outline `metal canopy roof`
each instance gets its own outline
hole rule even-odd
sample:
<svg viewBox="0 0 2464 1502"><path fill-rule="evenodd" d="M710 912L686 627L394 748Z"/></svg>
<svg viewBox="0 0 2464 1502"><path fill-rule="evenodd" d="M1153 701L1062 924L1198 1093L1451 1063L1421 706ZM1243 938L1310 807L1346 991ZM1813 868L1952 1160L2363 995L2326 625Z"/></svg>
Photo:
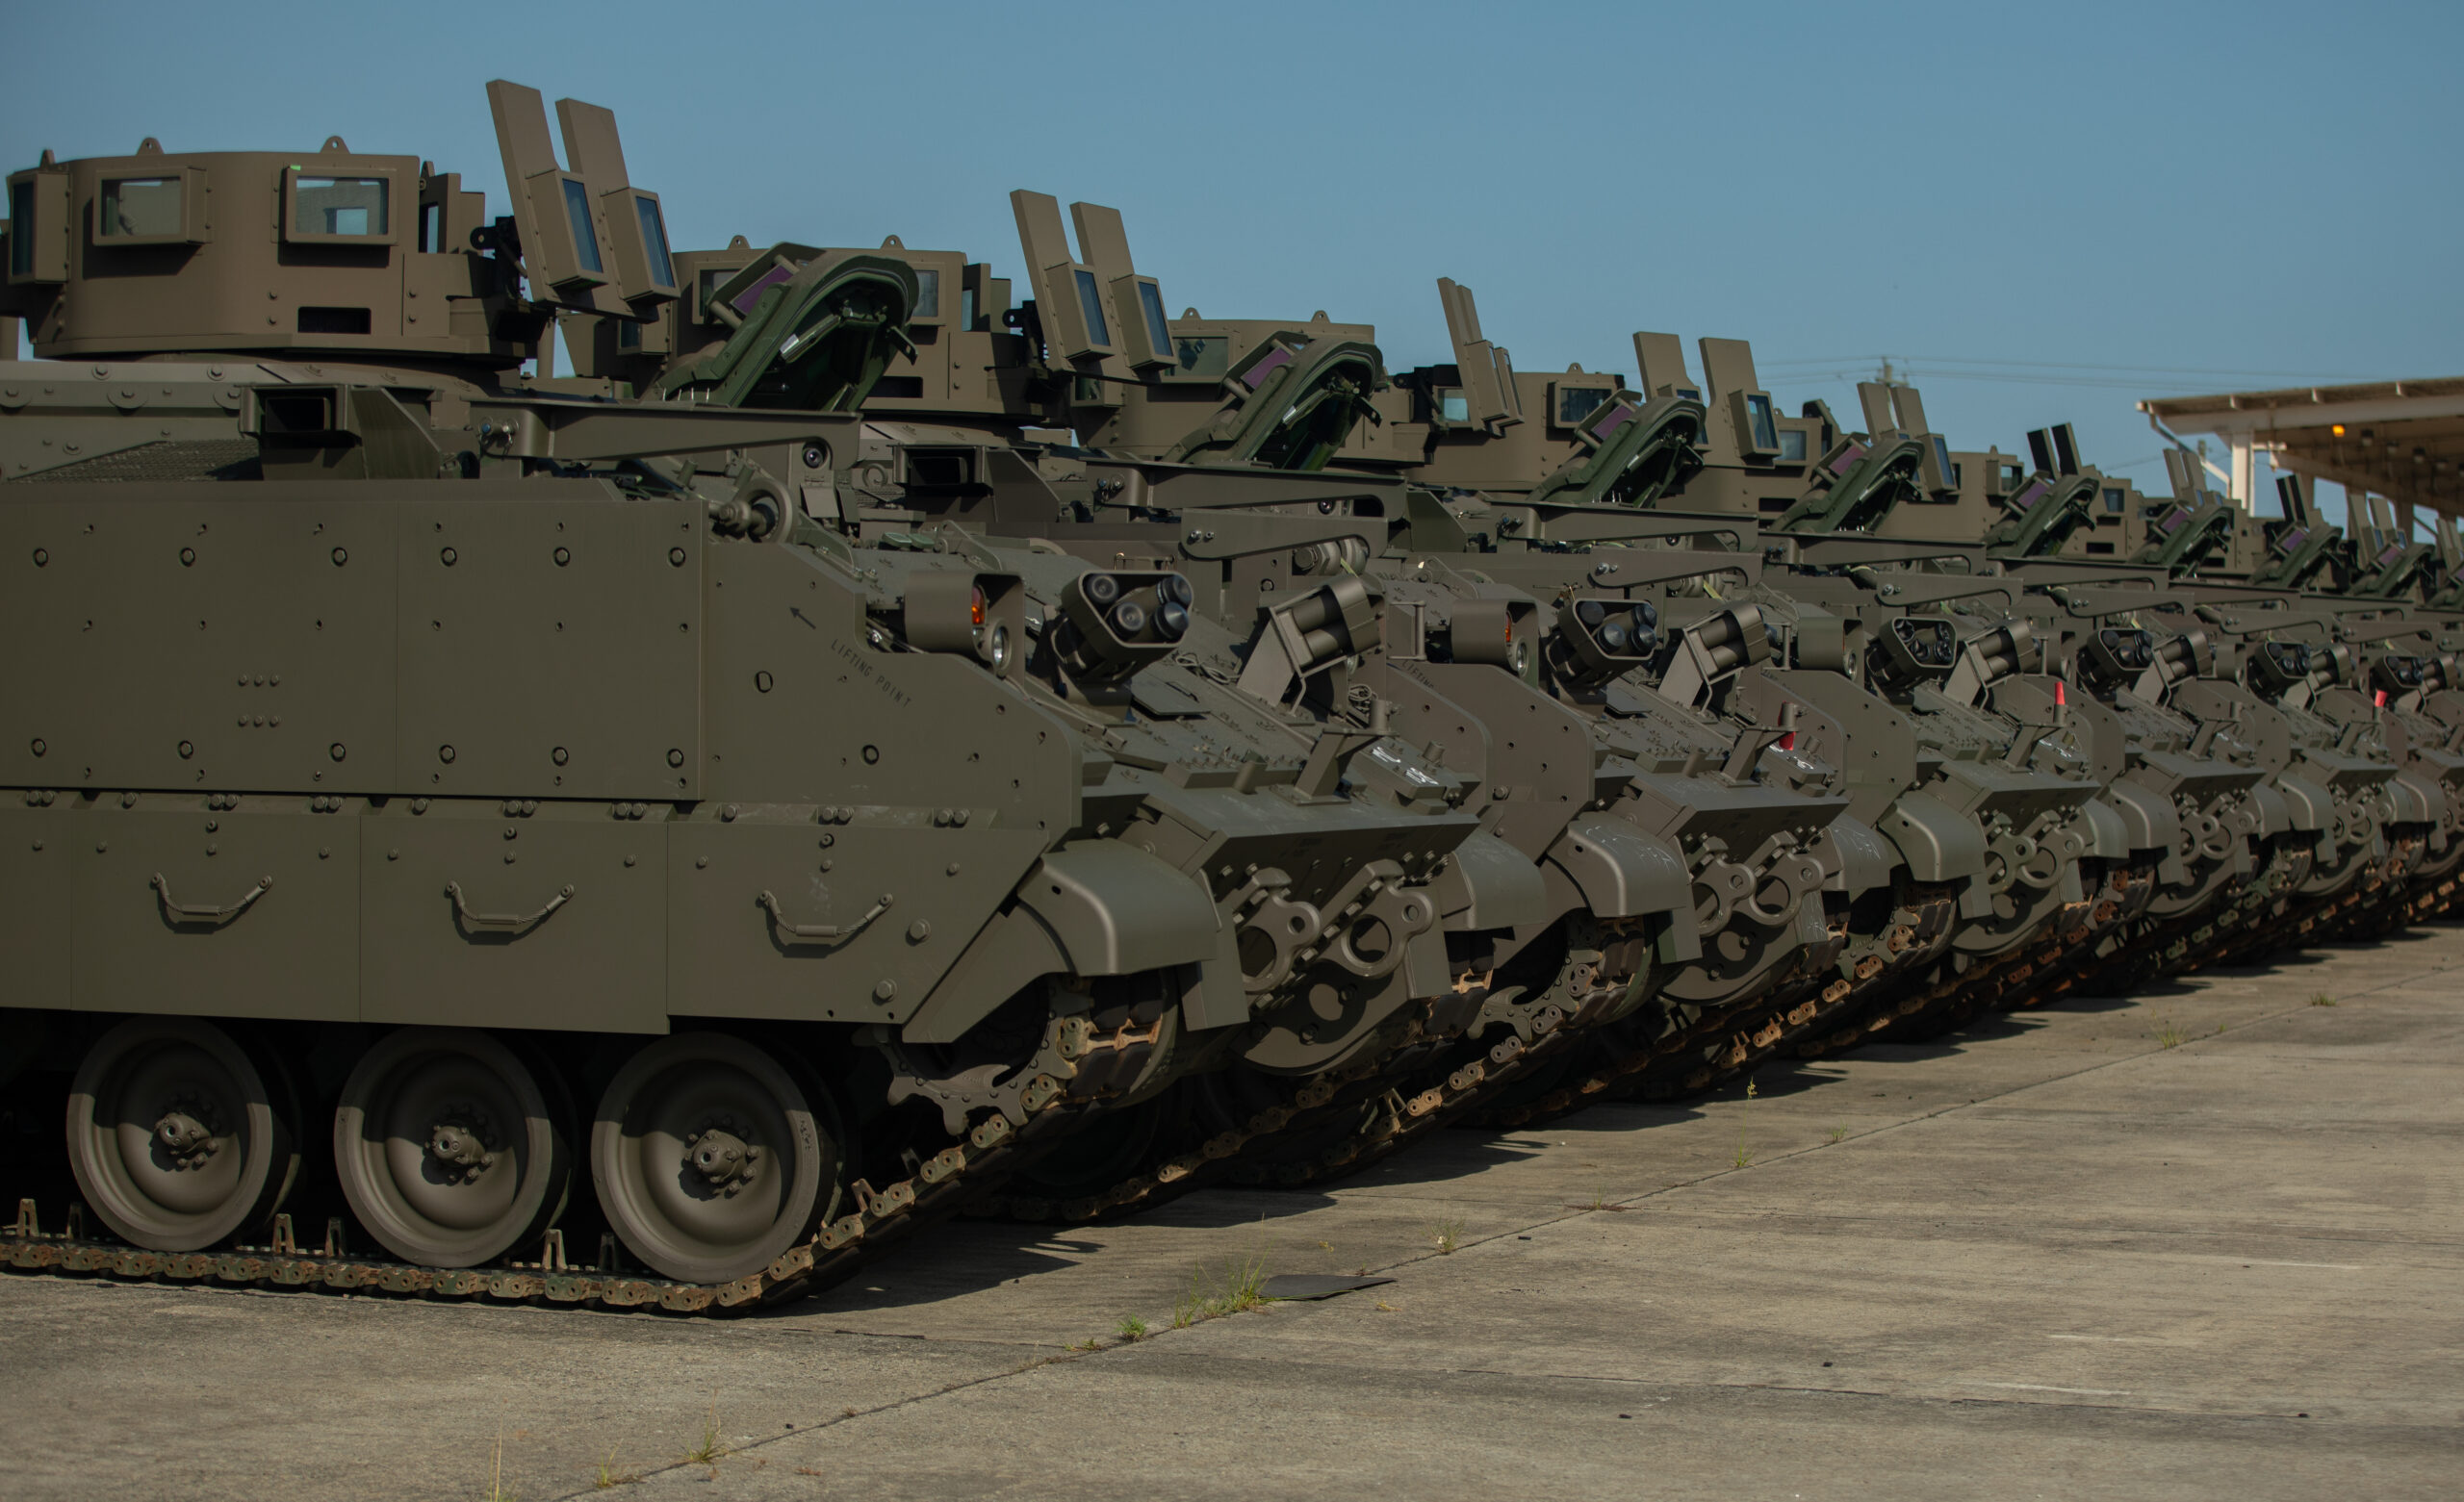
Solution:
<svg viewBox="0 0 2464 1502"><path fill-rule="evenodd" d="M2464 513L2464 490L2459 490L2458 466L2464 463L2464 376L2149 399L2137 407L2174 432L2213 434L2223 438L2233 452L2233 498L2248 505L2252 456L2265 452L2277 469L2339 484L2355 496L2375 493L2402 504L2452 514Z"/></svg>

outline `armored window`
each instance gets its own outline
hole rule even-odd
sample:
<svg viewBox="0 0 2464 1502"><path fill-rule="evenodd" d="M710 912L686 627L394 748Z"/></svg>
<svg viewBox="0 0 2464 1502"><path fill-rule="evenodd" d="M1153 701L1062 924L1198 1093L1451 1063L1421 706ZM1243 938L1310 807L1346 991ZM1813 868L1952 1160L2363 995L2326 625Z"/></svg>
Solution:
<svg viewBox="0 0 2464 1502"><path fill-rule="evenodd" d="M2106 514L2118 515L2124 513L2126 494L2124 490L2118 488L2106 488L2101 491L2103 505Z"/></svg>
<svg viewBox="0 0 2464 1502"><path fill-rule="evenodd" d="M1779 431L1779 457L1784 462L1802 463L1808 458L1808 435L1804 429L1793 428Z"/></svg>
<svg viewBox="0 0 2464 1502"><path fill-rule="evenodd" d="M300 176L295 181L292 227L294 235L321 236L380 237L390 233L386 180L374 177Z"/></svg>
<svg viewBox="0 0 2464 1502"><path fill-rule="evenodd" d="M10 184L10 274L13 277L32 276L34 256L34 183L31 179Z"/></svg>
<svg viewBox="0 0 2464 1502"><path fill-rule="evenodd" d="M915 267L914 272L918 286L918 293L911 316L916 318L937 318L940 272L936 268Z"/></svg>
<svg viewBox="0 0 2464 1502"><path fill-rule="evenodd" d="M655 286L663 289L672 288L676 285L662 215L656 199L635 194L633 201L638 220L651 281Z"/></svg>
<svg viewBox="0 0 2464 1502"><path fill-rule="evenodd" d="M99 239L173 239L184 235L183 179L173 176L147 178L106 179L102 185L97 229Z"/></svg>
<svg viewBox="0 0 2464 1502"><path fill-rule="evenodd" d="M961 302L960 322L962 327L971 331L975 326L978 313L977 291L971 287L962 287L961 293Z"/></svg>
<svg viewBox="0 0 2464 1502"><path fill-rule="evenodd" d="M434 203L420 205L418 227L417 250L424 254L442 251L443 222L443 205Z"/></svg>
<svg viewBox="0 0 2464 1502"><path fill-rule="evenodd" d="M1946 486L1956 488L1959 484L1958 468L1952 461L1945 438L1938 435L1931 435L1931 446L1937 466Z"/></svg>
<svg viewBox="0 0 2464 1502"><path fill-rule="evenodd" d="M604 275L604 266L595 233L587 191L581 182L567 176L561 180L564 199L575 246L577 263L583 271L596 275Z"/></svg>
<svg viewBox="0 0 2464 1502"><path fill-rule="evenodd" d="M1088 341L1093 345L1109 347L1112 342L1107 321L1103 315L1097 283L1092 271L1078 268L1073 274Z"/></svg>
<svg viewBox="0 0 2464 1502"><path fill-rule="evenodd" d="M1229 360L1229 340L1223 337L1186 336L1175 339L1175 349L1180 373L1187 376L1219 377L1227 372Z"/></svg>
<svg viewBox="0 0 2464 1502"><path fill-rule="evenodd" d="M1750 394L1745 396L1754 447L1760 452L1770 452L1779 448L1772 401L1767 395Z"/></svg>
<svg viewBox="0 0 2464 1502"><path fill-rule="evenodd" d="M1168 361L1175 358L1158 286L1150 282L1139 282L1139 296L1154 352L1158 358Z"/></svg>
<svg viewBox="0 0 2464 1502"><path fill-rule="evenodd" d="M1457 387L1437 388L1435 398L1439 415L1445 421L1468 422L1470 419L1469 398L1464 389Z"/></svg>
<svg viewBox="0 0 2464 1502"><path fill-rule="evenodd" d="M1578 423L1609 398L1609 390L1597 387L1560 387L1557 395L1557 420L1560 424L1572 426Z"/></svg>

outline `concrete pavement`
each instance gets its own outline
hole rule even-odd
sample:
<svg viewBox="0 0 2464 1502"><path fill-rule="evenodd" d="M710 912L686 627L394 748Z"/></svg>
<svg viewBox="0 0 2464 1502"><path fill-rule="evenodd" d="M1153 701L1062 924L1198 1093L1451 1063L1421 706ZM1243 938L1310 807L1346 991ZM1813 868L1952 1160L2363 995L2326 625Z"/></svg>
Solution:
<svg viewBox="0 0 2464 1502"><path fill-rule="evenodd" d="M1765 1070L1743 1091L1684 1107L1602 1107L1529 1132L1450 1133L1329 1192L1206 1191L1132 1223L1064 1231L967 1222L822 1299L724 1322L0 1277L0 1433L13 1497L551 1497L590 1491L602 1473L629 1489L735 1497L1256 1497L1379 1490L1411 1496L2451 1496L2464 1480L2464 929L2451 926L2116 998L1994 1019L1941 1042ZM1172 1328L1176 1303L1258 1264L1273 1272L1379 1271L1391 1286ZM1157 1333L1115 1339L1133 1315Z"/></svg>

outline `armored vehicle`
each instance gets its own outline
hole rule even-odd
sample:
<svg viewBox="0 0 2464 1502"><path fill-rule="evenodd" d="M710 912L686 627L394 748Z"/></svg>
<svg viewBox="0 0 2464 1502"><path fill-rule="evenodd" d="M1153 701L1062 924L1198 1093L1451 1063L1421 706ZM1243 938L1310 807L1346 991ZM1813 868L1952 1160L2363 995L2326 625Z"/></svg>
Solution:
<svg viewBox="0 0 2464 1502"><path fill-rule="evenodd" d="M829 500L868 482L858 405L935 307L936 290L896 257L770 255L720 299L739 312L723 343L670 351L637 393L598 372L544 376L560 322L640 359L706 269L671 254L656 194L629 182L612 115L564 100L561 165L535 91L489 86L514 212L490 220L477 195L415 157L171 152L38 165L11 179L10 296L41 359L0 367L0 524L12 550L9 775L6 1062L29 1156L72 1174L84 1222L60 1243L20 1235L20 1261L119 1273L694 1309L742 1307L819 1282L1181 1075L1240 1059L1305 1084L1449 983L1435 882L1477 824L1413 746L1244 692L1222 672L1244 646L1193 605L1186 574L931 528L870 534ZM64 1095L65 1140L38 1129L46 1084ZM1360 616L1336 661L1375 640ZM1320 671L1319 631L1291 666Z"/></svg>
<svg viewBox="0 0 2464 1502"><path fill-rule="evenodd" d="M2010 453L1954 449L1908 387L1861 387L1857 430L1816 401L1783 414L1742 341L1633 336L1634 373L1518 372L1460 284L1438 284L1453 362L1391 373L1368 324L1172 317L1114 210L1015 192L1022 286L959 252L793 242L678 251L603 109L537 93L490 84L510 213L418 158L322 150L41 161L10 178L6 301L39 358L0 364L0 567L13 571L1 710L0 1096L25 1206L0 1255L22 1268L688 1311L742 1309L821 1286L944 1214L1117 1215L1214 1180L1305 1184L1352 1171L1440 1125L1528 1122L1610 1095L1701 1092L1770 1056L1937 1032L1977 1013L2452 909L2464 865L2464 558L2369 518L2348 541L2290 491L2280 523L2224 505L2181 454L2165 498L2095 471L2061 425Z"/></svg>

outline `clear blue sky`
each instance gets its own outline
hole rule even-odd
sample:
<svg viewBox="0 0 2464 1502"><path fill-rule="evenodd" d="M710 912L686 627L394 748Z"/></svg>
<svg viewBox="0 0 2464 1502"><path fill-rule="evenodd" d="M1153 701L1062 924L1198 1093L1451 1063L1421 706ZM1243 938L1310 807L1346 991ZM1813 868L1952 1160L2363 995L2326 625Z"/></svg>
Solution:
<svg viewBox="0 0 2464 1502"><path fill-rule="evenodd" d="M1024 186L1122 209L1141 269L1159 276L1173 311L1373 321L1394 368L1447 358L1434 278L1448 274L1476 289L1485 329L1528 372L1575 362L1631 374L1631 330L1747 337L1784 403L1818 395L1853 411L1850 382L1886 352L1914 373L1936 425L1964 446L2021 448L2027 427L2072 420L2091 458L2163 490L2159 444L2130 402L2163 393L2464 372L2457 149L2464 140L2464 5L1687 6L1243 5L414 5L31 7L9 23L10 81L0 91L0 158L121 154L151 134L171 149L301 149L340 133L357 149L422 154L504 203L482 83L500 75L616 110L635 181L661 192L680 249L729 238L961 249L1017 274L1008 191Z"/></svg>

